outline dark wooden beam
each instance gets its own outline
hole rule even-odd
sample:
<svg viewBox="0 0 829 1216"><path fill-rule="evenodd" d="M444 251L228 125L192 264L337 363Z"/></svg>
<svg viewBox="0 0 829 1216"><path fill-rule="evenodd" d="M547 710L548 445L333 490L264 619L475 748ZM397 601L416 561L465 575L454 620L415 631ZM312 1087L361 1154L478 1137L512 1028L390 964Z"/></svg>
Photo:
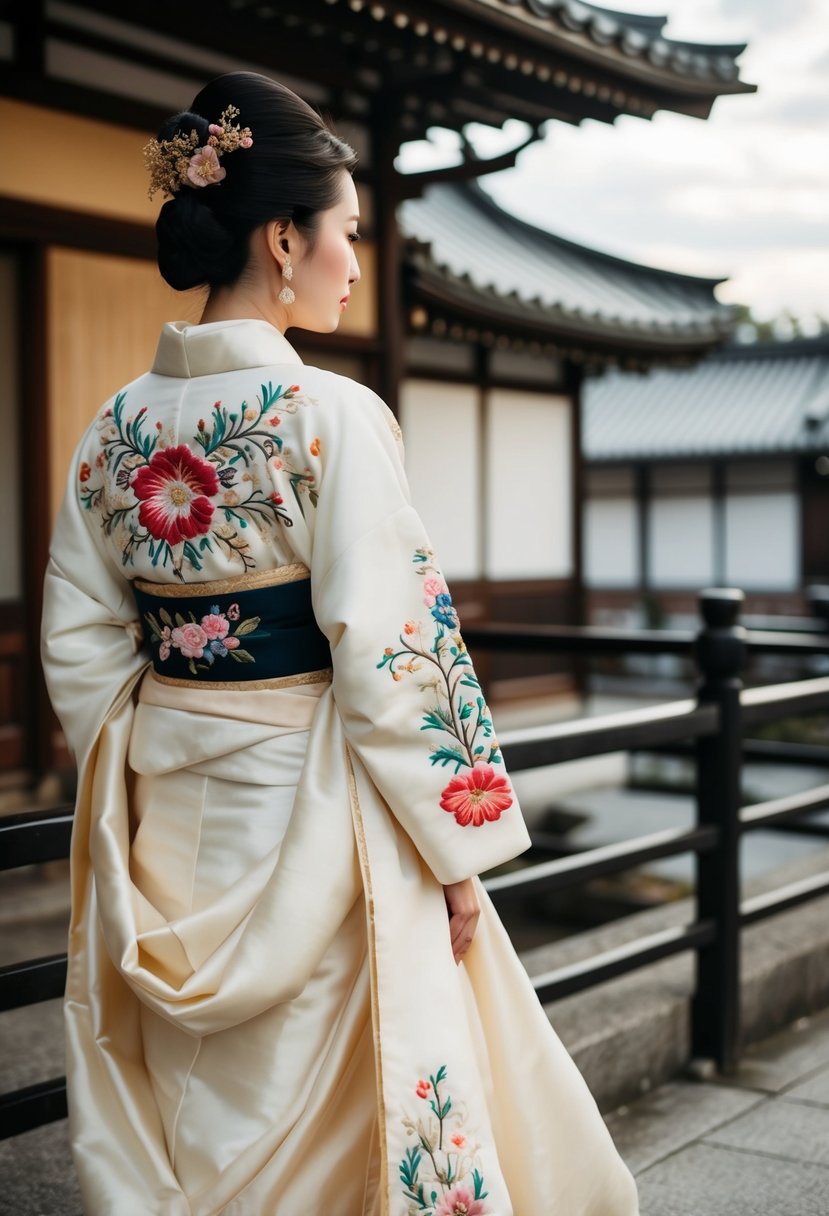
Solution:
<svg viewBox="0 0 829 1216"><path fill-rule="evenodd" d="M382 352L379 369L380 395L396 416L399 411L399 387L404 370L405 308L402 285L402 244L396 214L400 178L393 163L399 147L399 99L393 95L384 99L376 107L372 126L373 162L376 168L375 217L377 257L378 326Z"/></svg>
<svg viewBox="0 0 829 1216"><path fill-rule="evenodd" d="M514 167L517 157L521 151L541 138L541 132L535 127L528 137L513 149L496 157L482 159L472 154L468 144L466 146L466 157L460 165L446 168L402 175L398 179L398 196L400 200L420 196L428 185L437 182L463 182L476 179L484 175Z"/></svg>
<svg viewBox="0 0 829 1216"><path fill-rule="evenodd" d="M19 458L21 471L23 517L26 521L23 580L26 615L26 679L23 717L26 746L25 767L38 778L53 769L52 741L56 722L49 700L41 667L39 643L43 579L48 556L51 528L51 515L48 495L44 493L43 450L31 437L40 436L43 442L49 434L48 401L48 379L44 371L48 366L48 285L45 247L33 243L24 248L19 259L21 384L25 386L25 417L21 417Z"/></svg>

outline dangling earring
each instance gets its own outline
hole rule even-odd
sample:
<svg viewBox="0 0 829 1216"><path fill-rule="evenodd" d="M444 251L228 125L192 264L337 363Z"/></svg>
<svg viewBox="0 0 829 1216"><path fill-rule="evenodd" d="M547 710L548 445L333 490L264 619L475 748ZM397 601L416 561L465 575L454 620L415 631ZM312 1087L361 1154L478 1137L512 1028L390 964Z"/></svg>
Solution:
<svg viewBox="0 0 829 1216"><path fill-rule="evenodd" d="M295 292L288 286L283 286L278 297L281 303L288 305L292 304L295 300ZM285 263L282 269L282 276L284 281L288 283L293 279L293 268L290 261L290 257L286 256Z"/></svg>

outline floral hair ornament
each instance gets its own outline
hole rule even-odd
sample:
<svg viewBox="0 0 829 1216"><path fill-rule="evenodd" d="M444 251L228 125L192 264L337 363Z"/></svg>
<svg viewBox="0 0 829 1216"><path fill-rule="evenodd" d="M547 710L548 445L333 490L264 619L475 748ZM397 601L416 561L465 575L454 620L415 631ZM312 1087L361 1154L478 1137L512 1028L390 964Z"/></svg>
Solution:
<svg viewBox="0 0 829 1216"><path fill-rule="evenodd" d="M221 157L240 148L249 149L253 143L250 128L233 124L233 120L241 111L231 104L222 113L219 123L211 123L208 128L208 138L205 146L200 146L199 136L194 127L187 135L180 130L169 140L151 139L143 148L145 164L150 174L149 198L160 190L173 198L183 186L200 188L220 182L226 175L226 170L218 163Z"/></svg>

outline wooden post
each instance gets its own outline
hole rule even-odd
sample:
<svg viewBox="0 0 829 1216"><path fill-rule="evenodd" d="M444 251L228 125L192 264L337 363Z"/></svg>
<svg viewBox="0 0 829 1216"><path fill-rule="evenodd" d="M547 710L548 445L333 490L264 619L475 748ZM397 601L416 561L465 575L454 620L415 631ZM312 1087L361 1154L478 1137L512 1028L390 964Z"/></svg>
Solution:
<svg viewBox="0 0 829 1216"><path fill-rule="evenodd" d="M402 286L402 247L395 209L400 198L399 176L393 164L401 143L398 117L398 98L394 95L382 95L377 98L373 128L373 153L375 168L375 217L378 269L378 325L381 350L379 372L379 394L394 413L399 415L399 389L404 370L404 345L406 324Z"/></svg>
<svg viewBox="0 0 829 1216"><path fill-rule="evenodd" d="M740 1055L740 887L739 864L742 738L740 693L746 653L745 630L737 623L744 596L741 590L721 588L701 591L699 599L704 624L695 644L695 655L701 675L699 702L719 706L720 718L718 733L697 740L697 826L716 826L719 836L716 849L697 856L697 920L715 920L717 931L716 940L698 951L696 987L692 1003L692 1055L697 1060L714 1060L721 1072L733 1072Z"/></svg>

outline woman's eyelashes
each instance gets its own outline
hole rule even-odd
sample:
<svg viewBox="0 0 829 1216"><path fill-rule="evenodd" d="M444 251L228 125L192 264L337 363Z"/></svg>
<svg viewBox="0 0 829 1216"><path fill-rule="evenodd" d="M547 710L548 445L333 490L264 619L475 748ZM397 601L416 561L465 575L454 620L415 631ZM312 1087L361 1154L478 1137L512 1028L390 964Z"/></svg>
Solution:
<svg viewBox="0 0 829 1216"><path fill-rule="evenodd" d="M358 241L362 239L361 235L356 232L348 234L348 238L352 243L356 243Z"/></svg>

